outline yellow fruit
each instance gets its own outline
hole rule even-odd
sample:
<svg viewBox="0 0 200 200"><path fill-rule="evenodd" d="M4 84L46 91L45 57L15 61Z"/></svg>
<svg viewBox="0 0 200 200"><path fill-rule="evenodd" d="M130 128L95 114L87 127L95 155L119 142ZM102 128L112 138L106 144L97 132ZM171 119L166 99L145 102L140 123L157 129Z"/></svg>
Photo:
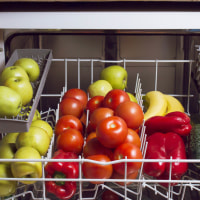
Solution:
<svg viewBox="0 0 200 200"><path fill-rule="evenodd" d="M180 101L176 98L170 95L164 95L166 99L167 103L167 107L166 114L168 114L168 113L177 111L184 112L184 108Z"/></svg>
<svg viewBox="0 0 200 200"><path fill-rule="evenodd" d="M164 116L166 112L167 106L167 102L165 97L164 94L158 91L150 91L143 97L145 108L146 106L146 112L144 114L144 120L146 120L151 117L156 116Z"/></svg>

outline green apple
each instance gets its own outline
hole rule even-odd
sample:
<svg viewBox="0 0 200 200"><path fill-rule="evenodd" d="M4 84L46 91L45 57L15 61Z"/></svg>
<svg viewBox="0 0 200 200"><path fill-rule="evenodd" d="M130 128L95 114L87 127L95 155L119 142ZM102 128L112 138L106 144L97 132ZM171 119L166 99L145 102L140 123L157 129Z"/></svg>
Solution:
<svg viewBox="0 0 200 200"><path fill-rule="evenodd" d="M0 181L0 197L7 197L15 193L17 186L17 181L1 180ZM3 163L0 163L0 178L13 178L13 176L11 170L9 166Z"/></svg>
<svg viewBox="0 0 200 200"><path fill-rule="evenodd" d="M132 93L126 92L128 94L131 101L138 103L137 99L136 98Z"/></svg>
<svg viewBox="0 0 200 200"><path fill-rule="evenodd" d="M113 89L122 89L122 90L126 88L127 84L127 79L128 75L126 69L125 69L122 67L117 65L114 65L107 67L102 70L100 75L100 79L106 80L111 84Z"/></svg>
<svg viewBox="0 0 200 200"><path fill-rule="evenodd" d="M50 124L46 121L39 119L38 120L34 120L31 124L31 126L36 127L38 127L44 129L48 134L50 138L50 140L53 134L53 130Z"/></svg>
<svg viewBox="0 0 200 200"><path fill-rule="evenodd" d="M30 82L30 81L25 78L21 77L11 77L9 78L4 82L4 86L6 86L14 90L20 95L22 100L22 104L23 106L26 105L32 100L33 96L33 88Z"/></svg>
<svg viewBox="0 0 200 200"><path fill-rule="evenodd" d="M30 146L34 148L39 152L41 156L43 156L47 153L50 143L50 138L48 134L44 129L37 127L31 125L28 132L20 132L16 140L16 145L17 149L18 149L24 146Z"/></svg>
<svg viewBox="0 0 200 200"><path fill-rule="evenodd" d="M1 143L0 146L0 159L11 159L13 158L15 153L17 149L16 150L16 145L13 143ZM1 162L9 165L10 165L10 162Z"/></svg>
<svg viewBox="0 0 200 200"><path fill-rule="evenodd" d="M16 116L18 115L21 109L22 105L22 101L21 97L17 92L10 88L5 86L0 86L0 117L5 117L5 116L9 117Z"/></svg>
<svg viewBox="0 0 200 200"><path fill-rule="evenodd" d="M0 143L3 143L5 144L8 143L6 144L11 143L15 143L16 141L17 135L18 137L19 132L14 132L10 133L7 133L7 135L5 135L2 139Z"/></svg>
<svg viewBox="0 0 200 200"><path fill-rule="evenodd" d="M100 96L104 96L110 91L113 89L111 85L108 81L104 80L98 80L93 83L89 85L88 89L89 97L92 98L92 97L100 95Z"/></svg>
<svg viewBox="0 0 200 200"><path fill-rule="evenodd" d="M27 79L28 81L29 79L29 78L25 70L19 66L11 66L4 68L5 69L1 72L0 77L0 84L3 85L4 85L4 83L8 78L13 77L23 77Z"/></svg>
<svg viewBox="0 0 200 200"><path fill-rule="evenodd" d="M15 178L41 178L42 176L42 163L40 162L35 162L31 161L29 162L21 161L11 162L11 169L12 173ZM22 147L17 150L14 156L14 159L41 159L41 156L39 152L34 148L29 146L24 146L26 147ZM37 181L20 181L21 183L28 184L32 184L36 182Z"/></svg>
<svg viewBox="0 0 200 200"><path fill-rule="evenodd" d="M27 75L28 73L29 79L32 82L36 81L39 77L40 73L40 69L38 64L34 59L30 58L21 58L19 59L13 64L21 67L26 71Z"/></svg>
<svg viewBox="0 0 200 200"><path fill-rule="evenodd" d="M21 116L25 116L26 117L26 121L27 120L32 108L32 106L22 106L22 109L20 113L18 114ZM39 109L36 109L33 117L32 121L34 121L38 119L41 119L41 116L39 111L37 110Z"/></svg>

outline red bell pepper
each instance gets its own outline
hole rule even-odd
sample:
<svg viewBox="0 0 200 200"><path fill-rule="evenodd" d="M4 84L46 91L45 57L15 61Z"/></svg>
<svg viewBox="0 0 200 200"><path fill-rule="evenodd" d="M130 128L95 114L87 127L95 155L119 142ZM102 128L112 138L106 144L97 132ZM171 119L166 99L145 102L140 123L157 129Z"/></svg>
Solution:
<svg viewBox="0 0 200 200"><path fill-rule="evenodd" d="M155 116L150 118L146 121L145 122L145 128L146 126L145 132L147 135L148 136L156 132L163 132L161 133L173 132L178 134L182 136L186 136L190 134L192 127L190 123L190 118L187 114L177 111L175 112L171 112L164 116Z"/></svg>
<svg viewBox="0 0 200 200"><path fill-rule="evenodd" d="M79 172L79 167L78 162L48 162L45 167L46 178L72 178L78 178ZM47 181L45 182L46 190L51 193L52 193L60 199L64 199L65 200L69 199L75 194L76 190L76 182L72 181ZM55 152L52 159L78 159L77 155L71 152L64 152L64 151L60 149Z"/></svg>
<svg viewBox="0 0 200 200"><path fill-rule="evenodd" d="M148 159L181 159L186 159L186 154L184 141L183 141L182 137L175 133L171 132L165 134L163 133L157 132L148 137L147 140L148 144L146 153L145 158ZM171 164L171 179L173 180L177 180L181 178L183 174L187 171L189 165L185 162L173 162L170 164L170 162L163 162L159 161L157 162L145 162L143 167L144 173L145 173L150 176L156 177L158 179L169 179L170 170L170 166Z"/></svg>

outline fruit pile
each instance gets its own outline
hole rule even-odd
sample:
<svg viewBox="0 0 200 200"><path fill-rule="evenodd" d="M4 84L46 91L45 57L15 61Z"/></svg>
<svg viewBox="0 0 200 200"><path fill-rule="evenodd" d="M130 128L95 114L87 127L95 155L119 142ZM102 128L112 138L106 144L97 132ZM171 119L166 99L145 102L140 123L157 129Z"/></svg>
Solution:
<svg viewBox="0 0 200 200"><path fill-rule="evenodd" d="M34 119L31 124L28 132L23 132L7 133L0 141L0 159L40 159L45 156L48 150L51 139L53 135L53 130L50 124L46 121L42 119L37 109L34 116ZM12 162L0 162L0 178L41 178L43 169L42 168L42 162L25 161L23 162L14 161ZM0 197L4 197L9 196L15 193L17 186L17 181L12 181L0 180ZM24 184L31 184L35 182L35 181L20 180L18 181Z"/></svg>
<svg viewBox="0 0 200 200"><path fill-rule="evenodd" d="M20 115L20 111L30 103L33 97L34 93L33 86L32 84L36 82L36 80L38 80L40 74L40 70L39 66L37 62L31 58L20 58L11 66L4 68L0 75L0 97L1 95L0 102L0 117L9 117L7 118L16 117L19 113Z"/></svg>
<svg viewBox="0 0 200 200"><path fill-rule="evenodd" d="M185 112L183 107L179 100L172 96L164 94L159 91L149 91L144 97L144 104L146 107L146 111L144 114L145 124L144 122L145 129L145 133L147 136L147 140L148 144L145 157L147 159L172 159L185 160L187 159L185 143L185 139L190 133L192 129L190 118ZM156 178L159 180L174 180L170 183L171 186L176 185L178 180L185 174L188 168L188 162L145 162L143 168L144 173L148 175ZM162 182L162 186L168 187L170 184Z"/></svg>
<svg viewBox="0 0 200 200"><path fill-rule="evenodd" d="M94 180L89 182L96 184L102 183L102 179L106 179L111 178L115 179L124 178L125 174L125 162L119 161L122 159L142 159L143 157L141 150L141 143L139 134L139 130L143 123L144 115L142 109L133 94L128 93L124 91L127 83L127 73L125 69L119 66L112 66L102 70L101 79L91 84L88 88L89 99L86 92L81 89L73 88L66 91L63 95L58 106L59 116L55 126L55 153L52 159L65 158L76 158L80 155L89 160L102 162L102 164L97 164L85 161L82 165L82 172L84 177ZM61 177L70 178L78 178L77 163L65 162L49 162L45 167L45 177L57 178L57 174L52 173L56 168ZM53 181L45 181L47 191L54 194L61 199L68 199L74 195L76 186L74 181L59 182ZM127 162L127 178L130 179L136 178L141 167L142 162ZM110 69L116 79L106 80L106 76ZM68 169L70 166L74 173L65 171L60 167L58 170L58 166L64 166ZM109 164L109 161L117 161L117 164ZM124 77L119 75L123 73ZM121 181L119 184L124 185Z"/></svg>

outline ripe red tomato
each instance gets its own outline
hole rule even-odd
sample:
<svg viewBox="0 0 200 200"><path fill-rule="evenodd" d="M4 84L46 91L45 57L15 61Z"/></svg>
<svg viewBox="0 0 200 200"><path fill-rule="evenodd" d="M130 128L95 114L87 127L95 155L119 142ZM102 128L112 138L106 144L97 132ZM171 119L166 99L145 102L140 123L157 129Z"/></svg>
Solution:
<svg viewBox="0 0 200 200"><path fill-rule="evenodd" d="M106 155L112 160L113 158L113 153L111 149L109 148L107 148L101 144L97 138L96 137L91 139L85 144L85 145L83 149L83 153L84 157L88 157L88 156L101 154Z"/></svg>
<svg viewBox="0 0 200 200"><path fill-rule="evenodd" d="M76 117L72 115L65 115L58 119L57 123L56 121L55 130L55 135L57 136L61 134L61 133L67 129L71 128L79 130L82 134L83 130L83 126L80 120Z"/></svg>
<svg viewBox="0 0 200 200"><path fill-rule="evenodd" d="M66 152L73 152L77 154L80 154L82 152L84 141L84 139L81 132L75 129L74 129L71 128L66 130L57 137L56 144L57 149L61 149Z"/></svg>
<svg viewBox="0 0 200 200"><path fill-rule="evenodd" d="M108 92L104 98L103 104L105 108L106 107L113 109L114 110L115 110L119 104L126 101L130 101L130 97L129 96L124 90L118 89L114 89L109 92Z"/></svg>
<svg viewBox="0 0 200 200"><path fill-rule="evenodd" d="M124 142L124 143L128 142L133 144L139 147L140 149L141 145L141 141L140 138L138 134L135 130L128 128L128 133L126 138Z"/></svg>
<svg viewBox="0 0 200 200"><path fill-rule="evenodd" d="M131 101L127 101L118 105L116 109L115 110L115 115L116 115L122 118L126 121L128 128L137 129L142 125L144 118L144 114L142 109L139 104L136 103Z"/></svg>
<svg viewBox="0 0 200 200"><path fill-rule="evenodd" d="M95 109L91 115L90 118L90 125L93 129L94 130L95 130L97 126L100 121L106 118L114 115L114 111L112 109L108 108L101 107L96 109Z"/></svg>
<svg viewBox="0 0 200 200"><path fill-rule="evenodd" d="M85 161L82 165L82 169L84 177L87 179L94 179L94 181L89 181L94 184L99 184L104 182L103 180L101 181L95 181L95 179L109 179L111 177L113 170L112 164L103 165L103 163L110 162L110 160L108 156L104 155L91 155L93 156L89 156L85 158L88 159L97 161L102 162L102 164L100 163L98 164Z"/></svg>
<svg viewBox="0 0 200 200"><path fill-rule="evenodd" d="M106 147L111 148L115 148L119 145L123 143L126 138L128 133L128 129L125 121L121 118L117 116L111 116L100 121L97 126L96 131L97 137L100 142Z"/></svg>
<svg viewBox="0 0 200 200"><path fill-rule="evenodd" d="M89 110L90 115L95 109L96 109L103 106L103 102L104 96L95 96L90 99L89 100L87 103L86 109Z"/></svg>
<svg viewBox="0 0 200 200"><path fill-rule="evenodd" d="M117 194L110 190L106 189L103 193L102 196L102 200L120 200L119 196Z"/></svg>
<svg viewBox="0 0 200 200"><path fill-rule="evenodd" d="M80 101L85 109L85 107L86 107L88 99L87 94L84 90L77 88L74 88L67 90L63 96L62 99L66 99L64 98L70 97L74 98Z"/></svg>
<svg viewBox="0 0 200 200"><path fill-rule="evenodd" d="M115 179L124 179L126 178L122 175L117 173L118 172L113 171L112 177L110 178ZM136 171L130 174L128 174L126 179L136 179L138 175L138 171ZM121 181L123 182L115 182L118 184L124 186L125 185L125 181ZM126 181L126 185L129 185L133 182L130 182Z"/></svg>
<svg viewBox="0 0 200 200"><path fill-rule="evenodd" d="M86 143L91 139L96 137L96 131L92 131L94 132L90 132L86 138Z"/></svg>
<svg viewBox="0 0 200 200"><path fill-rule="evenodd" d="M116 148L114 152L114 160L126 159L124 158L127 157L127 159L142 159L143 157L142 153L139 147L130 143L123 143ZM136 161L138 162L127 162L127 175L133 173L137 171L141 168L142 162L140 162ZM122 175L126 174L125 173L125 162L119 162L121 163L114 164L113 167L116 172Z"/></svg>
<svg viewBox="0 0 200 200"><path fill-rule="evenodd" d="M66 97L68 98L65 98L60 102L59 107L59 116L69 115L73 115L79 118L80 118L83 113L84 109L83 105L80 101L76 99L71 97Z"/></svg>

